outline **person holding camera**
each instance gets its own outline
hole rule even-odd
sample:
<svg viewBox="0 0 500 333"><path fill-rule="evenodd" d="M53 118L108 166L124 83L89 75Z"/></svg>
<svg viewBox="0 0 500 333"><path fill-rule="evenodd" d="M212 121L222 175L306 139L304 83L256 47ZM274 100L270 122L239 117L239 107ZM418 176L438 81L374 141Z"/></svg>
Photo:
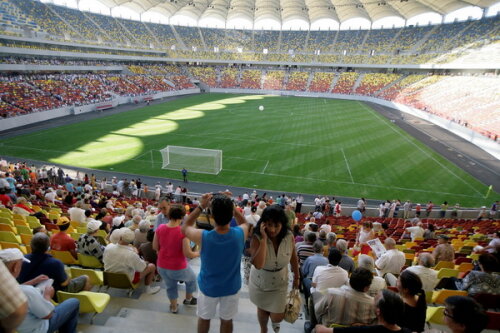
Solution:
<svg viewBox="0 0 500 333"><path fill-rule="evenodd" d="M194 209L182 226L182 231L187 238L201 246L200 256L201 266L198 281L200 291L199 295L197 312L198 320L198 333L207 333L210 328L210 321L215 318L217 306L219 306L220 322L220 332L229 333L233 331L233 318L238 313L239 292L241 285L241 257L243 252L245 241L248 235L249 227L246 220L233 203L229 192L219 194L207 193L201 197L199 206ZM195 223L201 212L209 207L215 222L215 228L211 231L194 228ZM229 227L233 216L239 226Z"/></svg>

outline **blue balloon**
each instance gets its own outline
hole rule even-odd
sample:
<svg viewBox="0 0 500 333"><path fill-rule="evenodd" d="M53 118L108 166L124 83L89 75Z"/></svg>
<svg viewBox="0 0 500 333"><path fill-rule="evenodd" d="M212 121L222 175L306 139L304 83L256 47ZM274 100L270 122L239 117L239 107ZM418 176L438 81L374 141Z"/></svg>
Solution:
<svg viewBox="0 0 500 333"><path fill-rule="evenodd" d="M358 210L354 210L352 213L352 218L356 221L360 221L362 218L362 213Z"/></svg>

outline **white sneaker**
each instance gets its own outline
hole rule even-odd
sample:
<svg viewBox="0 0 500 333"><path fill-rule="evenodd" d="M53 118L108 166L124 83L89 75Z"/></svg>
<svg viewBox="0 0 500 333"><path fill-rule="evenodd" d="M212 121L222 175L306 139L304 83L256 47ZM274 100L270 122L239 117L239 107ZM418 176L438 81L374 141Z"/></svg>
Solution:
<svg viewBox="0 0 500 333"><path fill-rule="evenodd" d="M147 285L145 293L146 292L148 294L155 294L159 292L161 288L160 286L150 287L152 286L148 286Z"/></svg>

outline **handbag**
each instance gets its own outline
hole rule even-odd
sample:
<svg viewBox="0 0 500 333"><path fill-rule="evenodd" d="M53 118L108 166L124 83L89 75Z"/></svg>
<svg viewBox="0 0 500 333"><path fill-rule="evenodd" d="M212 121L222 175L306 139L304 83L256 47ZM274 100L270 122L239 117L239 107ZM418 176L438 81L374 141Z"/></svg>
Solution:
<svg viewBox="0 0 500 333"><path fill-rule="evenodd" d="M298 319L300 311L301 304L301 300L298 289L292 289L289 293L287 302L284 313L285 313L284 320L292 324Z"/></svg>

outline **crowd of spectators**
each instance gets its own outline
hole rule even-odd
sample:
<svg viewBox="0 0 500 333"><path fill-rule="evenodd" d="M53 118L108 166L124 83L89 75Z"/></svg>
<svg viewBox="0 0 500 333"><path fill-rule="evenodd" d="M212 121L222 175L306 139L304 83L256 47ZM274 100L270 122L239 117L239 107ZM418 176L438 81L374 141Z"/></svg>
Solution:
<svg viewBox="0 0 500 333"><path fill-rule="evenodd" d="M19 282L26 299L12 280L7 285L16 296L3 303L0 321L2 327L11 327L21 333L28 332L28 327L51 327L64 332L76 332L79 301L73 297L55 307L49 301L59 297L58 290L71 293L92 289L88 275L69 278L58 253L66 251L77 260L84 254L104 264L105 272L126 274L133 283L144 281L143 291L150 294L157 293L161 287L155 280L158 271L166 285L171 314L177 313L179 306L198 306L200 332L207 332L217 303L221 301L221 328L231 331L232 319L238 311L238 291L241 286L240 267L245 238L249 237L250 265L249 287L250 301L256 305L260 325L264 330L270 318L274 332L279 332L288 288L288 262L292 265L294 288L301 286L306 298L307 332L316 325L316 332L355 331L360 327L342 328L337 326L368 325L364 330L380 332L380 325L390 327L390 331L423 332L426 322L445 324L451 327L466 327L468 332L480 332L488 323L488 315L483 311L498 305L492 298L500 294L499 264L498 201L493 204L484 221L442 218L415 220L416 211L409 209L411 222L394 215L384 218L363 216L363 229L349 216L333 215L326 197L318 197L314 212L303 214L302 199L283 194L274 199L256 191L236 195L207 193L200 198L176 197L173 184L159 185L160 195L148 195L148 186L138 179L132 180L112 178L110 182L86 174L72 179L60 168L42 168L0 160L1 237L10 232L21 237L18 243L1 242L0 259ZM386 249L368 247L366 254L355 255L357 244L356 237L363 232L379 237ZM193 226L206 208L211 208L214 220L204 220L206 231ZM197 282L186 258L201 257L201 271ZM424 238L425 233L410 234L417 227L430 228L431 221L434 226L434 237ZM186 295L182 305L178 303L177 281L186 282ZM445 305L443 318L429 319L425 313L444 310L429 303ZM31 285L43 288L42 297L35 303ZM193 249L188 239L198 244L203 240L202 252ZM256 223L252 223L252 211L261 215ZM45 285L47 278L53 279L53 288ZM45 317L53 311L65 316ZM3 281L9 276L0 265ZM498 329L497 323L490 321L489 328ZM218 260L221 253L226 254L224 263ZM239 249L229 255L228 247ZM29 320L22 320L28 311ZM382 225L382 230L371 223ZM197 283L200 290L196 299Z"/></svg>

